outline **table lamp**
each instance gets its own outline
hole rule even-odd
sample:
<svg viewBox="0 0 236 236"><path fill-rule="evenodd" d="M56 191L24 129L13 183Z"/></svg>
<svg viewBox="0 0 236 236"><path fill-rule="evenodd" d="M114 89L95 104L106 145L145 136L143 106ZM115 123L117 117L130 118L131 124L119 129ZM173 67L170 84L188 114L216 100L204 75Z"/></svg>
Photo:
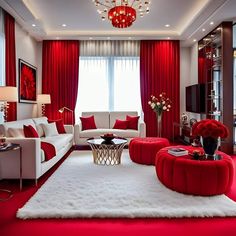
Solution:
<svg viewBox="0 0 236 236"><path fill-rule="evenodd" d="M0 86L0 103L1 101L0 111L4 113L4 122L7 121L7 117L8 109L9 105L8 102L17 102L18 100L18 94L17 87L9 86Z"/></svg>
<svg viewBox="0 0 236 236"><path fill-rule="evenodd" d="M39 94L37 97L37 103L40 104L41 104L41 108L42 116L45 116L45 105L47 104L51 104L51 99L50 94Z"/></svg>

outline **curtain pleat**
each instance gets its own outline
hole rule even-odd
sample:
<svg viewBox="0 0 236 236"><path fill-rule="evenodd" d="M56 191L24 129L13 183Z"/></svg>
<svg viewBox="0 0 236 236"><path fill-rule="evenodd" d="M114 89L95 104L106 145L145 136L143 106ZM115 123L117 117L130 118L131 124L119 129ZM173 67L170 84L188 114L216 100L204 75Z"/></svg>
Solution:
<svg viewBox="0 0 236 236"><path fill-rule="evenodd" d="M151 95L158 96L160 93L165 92L172 102L172 107L169 112L164 112L162 117L162 136L171 139L173 134L173 122L179 122L180 112L180 50L179 41L171 41L141 41L140 50L140 81L141 97L142 107L144 114L144 120L146 124L147 136L153 136L153 137L157 135L157 123L155 114L148 103Z"/></svg>
<svg viewBox="0 0 236 236"><path fill-rule="evenodd" d="M48 118L53 119L58 119L62 117L62 115L58 110L64 106L74 111L76 103L78 88L78 81L79 59L79 41L75 40L65 40L59 41L50 40L46 41L43 41L43 49L42 60L43 64L42 71L42 93L51 95L51 104L46 106L46 114ZM74 116L75 114L65 110L63 114L64 122L67 124L74 124L75 119Z"/></svg>
<svg viewBox="0 0 236 236"><path fill-rule="evenodd" d="M6 12L4 12L5 40L5 70L6 86L12 86L16 87L16 63L15 42L15 20L11 15ZM17 118L17 104L14 102L10 102L8 110L7 121L15 121Z"/></svg>

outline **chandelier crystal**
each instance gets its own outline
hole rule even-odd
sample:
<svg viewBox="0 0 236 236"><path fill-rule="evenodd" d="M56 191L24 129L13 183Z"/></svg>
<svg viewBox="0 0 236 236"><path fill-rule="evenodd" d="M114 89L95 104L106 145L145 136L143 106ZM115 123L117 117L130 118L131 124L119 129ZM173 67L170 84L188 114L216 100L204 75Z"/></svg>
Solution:
<svg viewBox="0 0 236 236"><path fill-rule="evenodd" d="M131 26L136 19L136 18L138 14L141 18L142 17L146 14L148 14L150 10L149 11L150 0L93 0L93 1L95 5L98 9L97 11L100 15L103 21L107 18L111 21L112 25L117 28L126 28Z"/></svg>

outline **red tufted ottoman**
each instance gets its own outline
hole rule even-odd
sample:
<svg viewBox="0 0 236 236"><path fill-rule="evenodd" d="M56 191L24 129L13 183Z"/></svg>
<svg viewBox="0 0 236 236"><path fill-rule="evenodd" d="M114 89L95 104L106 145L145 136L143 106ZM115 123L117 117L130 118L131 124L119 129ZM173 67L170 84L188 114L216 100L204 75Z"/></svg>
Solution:
<svg viewBox="0 0 236 236"><path fill-rule="evenodd" d="M156 153L161 149L170 145L168 139L164 138L148 137L146 138L135 138L130 141L129 147L129 151L130 157L132 161L140 164L151 165L155 165L155 163Z"/></svg>
<svg viewBox="0 0 236 236"><path fill-rule="evenodd" d="M222 160L207 160L201 161L197 160L193 160L191 156L187 155L179 157L175 157L167 152L168 148L164 148L157 153L156 160L156 172L159 179L165 186L175 191L187 194L206 196L222 194L227 192L230 188L232 184L234 172L234 167L233 162L230 156L229 156L224 153L220 152L218 153L222 156ZM194 148L192 147L181 146L184 148L190 150Z"/></svg>

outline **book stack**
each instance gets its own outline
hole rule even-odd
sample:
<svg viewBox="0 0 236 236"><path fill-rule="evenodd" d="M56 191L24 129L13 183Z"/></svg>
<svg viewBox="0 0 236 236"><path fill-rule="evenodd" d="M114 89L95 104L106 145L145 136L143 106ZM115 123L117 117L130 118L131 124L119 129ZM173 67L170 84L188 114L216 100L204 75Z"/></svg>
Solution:
<svg viewBox="0 0 236 236"><path fill-rule="evenodd" d="M183 148L177 148L179 147L175 148L172 148L168 149L168 153L175 156L181 156L188 155L188 151L187 150Z"/></svg>

